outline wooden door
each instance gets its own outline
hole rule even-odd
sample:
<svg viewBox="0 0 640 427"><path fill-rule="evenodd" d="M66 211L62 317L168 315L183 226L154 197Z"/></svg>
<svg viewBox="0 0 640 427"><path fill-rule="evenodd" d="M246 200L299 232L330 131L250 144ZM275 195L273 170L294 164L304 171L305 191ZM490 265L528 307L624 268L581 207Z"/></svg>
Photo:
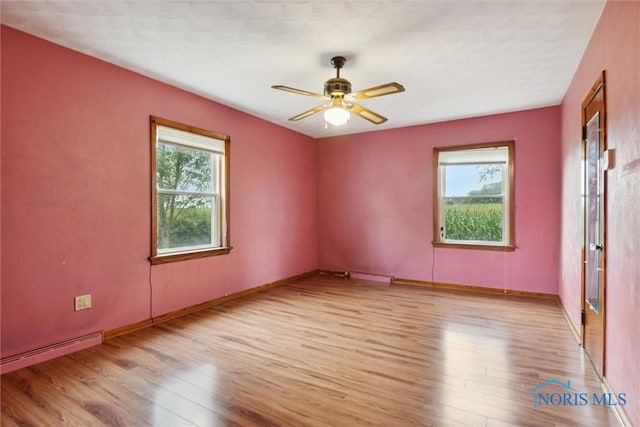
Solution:
<svg viewBox="0 0 640 427"><path fill-rule="evenodd" d="M606 198L606 152L604 71L585 99L582 106L584 157L584 230L582 290L583 300L583 345L596 370L600 376L604 376L605 322L605 274L606 246L605 242L606 232L605 210Z"/></svg>

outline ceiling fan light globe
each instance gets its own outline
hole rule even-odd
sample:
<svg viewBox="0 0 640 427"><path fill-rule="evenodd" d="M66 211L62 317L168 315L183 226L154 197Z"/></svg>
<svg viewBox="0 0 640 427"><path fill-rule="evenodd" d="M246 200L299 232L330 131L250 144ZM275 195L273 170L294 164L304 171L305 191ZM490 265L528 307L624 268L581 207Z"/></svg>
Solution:
<svg viewBox="0 0 640 427"><path fill-rule="evenodd" d="M332 125L337 126L343 125L349 121L350 117L350 113L344 109L339 107L332 107L334 108L327 109L324 113L324 117L326 122Z"/></svg>

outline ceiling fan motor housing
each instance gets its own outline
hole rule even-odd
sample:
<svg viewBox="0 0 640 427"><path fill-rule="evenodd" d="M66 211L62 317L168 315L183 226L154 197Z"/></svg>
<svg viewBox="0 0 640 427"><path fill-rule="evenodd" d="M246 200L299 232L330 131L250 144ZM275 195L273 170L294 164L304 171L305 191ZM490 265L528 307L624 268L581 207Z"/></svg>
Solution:
<svg viewBox="0 0 640 427"><path fill-rule="evenodd" d="M324 96L343 96L347 94L351 93L351 83L347 80L339 77L327 80L324 85Z"/></svg>

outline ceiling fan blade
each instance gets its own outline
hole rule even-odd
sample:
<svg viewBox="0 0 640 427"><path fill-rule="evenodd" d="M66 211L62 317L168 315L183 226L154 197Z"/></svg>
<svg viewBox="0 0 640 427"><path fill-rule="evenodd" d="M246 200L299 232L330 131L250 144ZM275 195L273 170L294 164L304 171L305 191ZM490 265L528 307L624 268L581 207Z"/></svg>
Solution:
<svg viewBox="0 0 640 427"><path fill-rule="evenodd" d="M330 106L331 104L327 105L320 105L313 108L295 116L294 116L288 119L291 121L297 121L307 117L321 111L326 108Z"/></svg>
<svg viewBox="0 0 640 427"><path fill-rule="evenodd" d="M356 100L373 98L376 97L405 91L405 88L401 84L394 82L389 83L354 92L348 95Z"/></svg>
<svg viewBox="0 0 640 427"><path fill-rule="evenodd" d="M386 122L387 118L380 115L357 104L353 103L347 110L367 120L376 125Z"/></svg>
<svg viewBox="0 0 640 427"><path fill-rule="evenodd" d="M275 85L271 88L290 92L302 95L309 96L321 99L329 99L326 96L311 92L286 86L280 85Z"/></svg>

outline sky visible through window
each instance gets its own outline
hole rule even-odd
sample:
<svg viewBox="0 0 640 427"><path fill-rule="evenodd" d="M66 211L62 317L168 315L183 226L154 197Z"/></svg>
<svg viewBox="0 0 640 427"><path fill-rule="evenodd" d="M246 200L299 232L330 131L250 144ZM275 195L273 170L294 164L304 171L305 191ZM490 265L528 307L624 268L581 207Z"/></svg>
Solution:
<svg viewBox="0 0 640 427"><path fill-rule="evenodd" d="M497 175L482 182L477 165L449 165L446 169L446 196L467 196L471 190L480 190L484 185L501 181L501 174L495 174Z"/></svg>

